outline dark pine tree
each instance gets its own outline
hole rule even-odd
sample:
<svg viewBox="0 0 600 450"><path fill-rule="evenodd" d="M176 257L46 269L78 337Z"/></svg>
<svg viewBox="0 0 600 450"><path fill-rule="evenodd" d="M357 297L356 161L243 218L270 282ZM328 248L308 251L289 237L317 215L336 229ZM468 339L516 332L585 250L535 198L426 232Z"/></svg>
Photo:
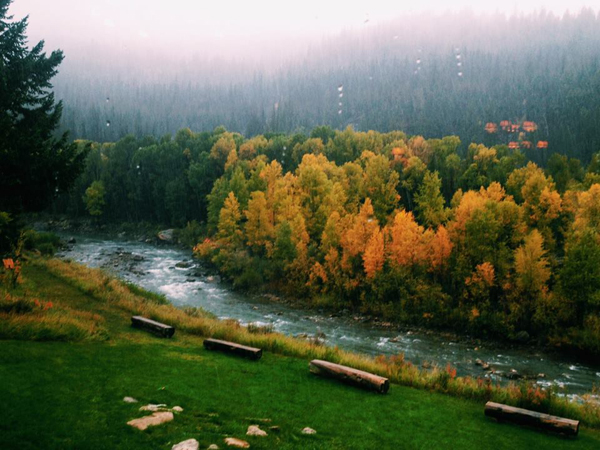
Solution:
<svg viewBox="0 0 600 450"><path fill-rule="evenodd" d="M63 59L63 51L53 51L48 57L44 51L43 40L28 50L26 34L27 18L17 21L7 14L12 0L0 0L0 211L13 214L43 209L54 194L70 187L83 168L87 151L78 151L76 145L69 143L67 133L56 138L55 131L59 123L62 111L62 102L55 102L50 81L57 72L57 68Z"/></svg>

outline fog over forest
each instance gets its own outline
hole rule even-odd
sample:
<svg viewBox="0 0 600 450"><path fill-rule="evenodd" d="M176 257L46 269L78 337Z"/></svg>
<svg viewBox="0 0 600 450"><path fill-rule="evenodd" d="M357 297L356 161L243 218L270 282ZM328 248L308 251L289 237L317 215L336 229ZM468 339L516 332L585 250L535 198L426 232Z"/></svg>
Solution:
<svg viewBox="0 0 600 450"><path fill-rule="evenodd" d="M268 1L248 4L229 2L208 6L180 0L167 7L161 2L98 2L40 1L16 1L11 12L18 18L30 13L30 45L44 37L48 51L60 47L67 55L54 82L56 96L64 102L62 128L71 130L71 137L113 142L128 134L161 136L188 127L195 131L211 130L220 125L249 137L260 133L306 132L318 125L385 132L396 129L430 138L457 134L465 147L471 142L497 143L484 132L485 123L505 120L537 122L539 138L550 142L548 152L532 152L526 156L542 164L554 150L587 161L600 147L600 99L591 93L599 92L600 20L597 10L576 2L546 2L545 10L532 1L527 8L506 4L502 11L494 4L469 5L465 2L453 2L454 8L441 12L430 13L440 2L430 1L411 11L378 1L356 6L335 2L324 6L312 1L290 6Z"/></svg>

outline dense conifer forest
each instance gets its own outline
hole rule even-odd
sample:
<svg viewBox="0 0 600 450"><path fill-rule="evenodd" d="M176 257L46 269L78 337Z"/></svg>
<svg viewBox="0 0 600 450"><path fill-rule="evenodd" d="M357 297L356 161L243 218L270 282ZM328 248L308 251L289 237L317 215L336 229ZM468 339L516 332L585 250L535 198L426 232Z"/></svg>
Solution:
<svg viewBox="0 0 600 450"><path fill-rule="evenodd" d="M265 62L249 57L227 62L216 57L202 58L203 48L186 48L187 58L157 55L144 59L125 46L107 51L87 48L72 51L54 84L58 98L64 99L63 128L71 130L72 137L113 142L128 134L159 137L186 127L196 131L208 131L222 125L247 137L271 132L308 132L316 126L327 125L340 130L351 124L355 130L400 131L430 138L457 135L461 138L463 156L470 142L500 143L483 131L487 122L532 120L538 124L538 139L550 142L547 150L524 152L538 164L545 164L553 151L587 162L600 148L600 96L600 22L594 11L584 9L578 13L559 17L544 11L533 14L476 16L468 12L433 15L413 15L349 30L313 43L306 51L290 50L289 55Z"/></svg>

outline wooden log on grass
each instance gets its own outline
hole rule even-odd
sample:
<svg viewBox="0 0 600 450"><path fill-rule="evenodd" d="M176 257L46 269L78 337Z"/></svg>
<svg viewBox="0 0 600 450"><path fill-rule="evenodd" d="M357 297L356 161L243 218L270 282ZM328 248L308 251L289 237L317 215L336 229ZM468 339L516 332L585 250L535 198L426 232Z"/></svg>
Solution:
<svg viewBox="0 0 600 450"><path fill-rule="evenodd" d="M217 350L235 354L240 356L254 360L259 360L262 355L262 349L247 346L239 344L232 342L209 338L204 340L204 347L208 350Z"/></svg>
<svg viewBox="0 0 600 450"><path fill-rule="evenodd" d="M141 329L152 333L160 337L168 338L172 337L175 331L174 327L140 316L132 316L131 321L133 327Z"/></svg>
<svg viewBox="0 0 600 450"><path fill-rule="evenodd" d="M530 426L571 436L577 436L579 428L579 421L537 412L493 402L487 402L485 406L485 415L496 419L500 421L509 421L517 424Z"/></svg>
<svg viewBox="0 0 600 450"><path fill-rule="evenodd" d="M310 372L319 375L340 380L346 383L383 394L387 393L389 389L389 379L367 372L341 365L321 360L312 360L309 364Z"/></svg>

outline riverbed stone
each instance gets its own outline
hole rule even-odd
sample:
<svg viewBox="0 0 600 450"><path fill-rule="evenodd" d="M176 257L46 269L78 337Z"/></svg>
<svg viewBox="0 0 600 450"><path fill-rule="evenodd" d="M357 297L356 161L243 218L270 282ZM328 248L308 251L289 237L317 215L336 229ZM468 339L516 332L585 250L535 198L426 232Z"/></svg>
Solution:
<svg viewBox="0 0 600 450"><path fill-rule="evenodd" d="M156 426L173 420L174 416L172 412L154 412L152 415L143 417L129 421L127 424L142 431L146 429L151 426Z"/></svg>
<svg viewBox="0 0 600 450"><path fill-rule="evenodd" d="M172 446L172 450L198 450L199 448L199 442L195 439L188 439Z"/></svg>

